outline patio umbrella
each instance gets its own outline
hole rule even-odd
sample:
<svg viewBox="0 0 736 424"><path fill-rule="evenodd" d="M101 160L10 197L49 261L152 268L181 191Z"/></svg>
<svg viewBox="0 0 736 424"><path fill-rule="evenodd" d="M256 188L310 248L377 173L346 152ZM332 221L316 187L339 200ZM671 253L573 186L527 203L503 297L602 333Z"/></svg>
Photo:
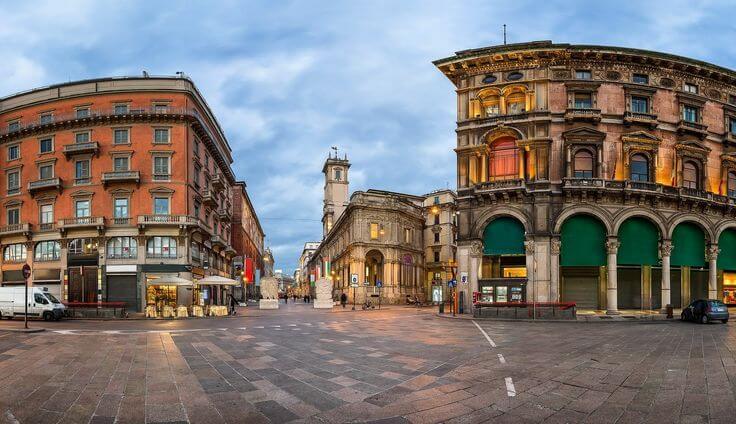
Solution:
<svg viewBox="0 0 736 424"><path fill-rule="evenodd" d="M232 286L236 286L240 284L235 280L215 275L211 275L213 276L208 276L197 281L197 284L202 285L217 285Z"/></svg>
<svg viewBox="0 0 736 424"><path fill-rule="evenodd" d="M162 286L160 285L183 286L192 286L193 282L189 280L180 277L174 276L164 276L149 280L148 283L150 285L157 285Z"/></svg>

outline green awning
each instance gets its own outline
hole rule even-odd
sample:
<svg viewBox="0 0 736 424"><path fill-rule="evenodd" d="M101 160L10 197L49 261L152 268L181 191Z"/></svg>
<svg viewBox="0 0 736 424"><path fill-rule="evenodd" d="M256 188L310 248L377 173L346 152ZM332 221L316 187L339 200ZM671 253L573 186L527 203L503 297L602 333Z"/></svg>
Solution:
<svg viewBox="0 0 736 424"><path fill-rule="evenodd" d="M564 221L561 231L561 253L560 262L561 266L602 266L606 264L606 231L605 227L597 218L587 215L576 215Z"/></svg>
<svg viewBox="0 0 736 424"><path fill-rule="evenodd" d="M485 255L506 255L525 254L524 241L525 231L523 225L516 219L509 217L499 217L490 222L486 227L484 231L483 240L484 247L483 251Z"/></svg>
<svg viewBox="0 0 736 424"><path fill-rule="evenodd" d="M719 238L718 245L720 251L718 256L717 265L718 269L730 271L736 271L736 230L729 229L722 232Z"/></svg>
<svg viewBox="0 0 736 424"><path fill-rule="evenodd" d="M674 230L672 240L674 246L671 258L671 266L687 266L702 267L706 266L705 255L705 236L701 228L694 223L686 222L678 225Z"/></svg>
<svg viewBox="0 0 736 424"><path fill-rule="evenodd" d="M657 265L659 262L658 254L659 234L658 228L646 218L635 217L625 220L619 229L618 236L619 245L617 257L617 261L619 265Z"/></svg>

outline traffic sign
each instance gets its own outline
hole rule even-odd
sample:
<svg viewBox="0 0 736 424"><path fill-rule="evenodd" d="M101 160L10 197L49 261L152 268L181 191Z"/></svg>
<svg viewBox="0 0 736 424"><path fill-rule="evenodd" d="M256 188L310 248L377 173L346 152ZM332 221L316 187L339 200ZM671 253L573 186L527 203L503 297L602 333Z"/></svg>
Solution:
<svg viewBox="0 0 736 424"><path fill-rule="evenodd" d="M457 285L457 281L453 279L454 280L449 280L447 284L448 284L448 287L455 287Z"/></svg>
<svg viewBox="0 0 736 424"><path fill-rule="evenodd" d="M382 287L382 283L379 279L376 283L376 287L380 288Z"/></svg>
<svg viewBox="0 0 736 424"><path fill-rule="evenodd" d="M358 279L358 274L354 274L356 273L352 274L351 275L351 284L353 284L357 285L359 280Z"/></svg>
<svg viewBox="0 0 736 424"><path fill-rule="evenodd" d="M31 269L29 265L30 264L24 264L22 268L23 277L27 280L31 275Z"/></svg>

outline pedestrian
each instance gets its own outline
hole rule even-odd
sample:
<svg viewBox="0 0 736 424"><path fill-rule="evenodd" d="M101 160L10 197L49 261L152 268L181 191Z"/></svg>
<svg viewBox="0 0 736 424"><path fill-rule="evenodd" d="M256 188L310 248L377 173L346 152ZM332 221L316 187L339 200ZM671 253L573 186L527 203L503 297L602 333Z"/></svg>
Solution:
<svg viewBox="0 0 736 424"><path fill-rule="evenodd" d="M285 294L284 297L285 304L288 304L288 295Z"/></svg>
<svg viewBox="0 0 736 424"><path fill-rule="evenodd" d="M230 300L229 304L230 308L230 315L235 315L236 313L236 303L237 305L235 298L231 293L230 296Z"/></svg>
<svg viewBox="0 0 736 424"><path fill-rule="evenodd" d="M340 297L340 302L343 308L345 308L347 303L347 297L346 293L343 292Z"/></svg>
<svg viewBox="0 0 736 424"><path fill-rule="evenodd" d="M306 293L303 297L303 302L306 303L307 303L307 297Z"/></svg>

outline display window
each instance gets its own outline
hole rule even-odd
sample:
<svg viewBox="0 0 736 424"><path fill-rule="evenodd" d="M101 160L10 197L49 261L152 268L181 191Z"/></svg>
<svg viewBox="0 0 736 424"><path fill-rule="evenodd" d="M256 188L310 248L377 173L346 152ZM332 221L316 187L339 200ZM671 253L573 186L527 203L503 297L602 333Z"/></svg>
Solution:
<svg viewBox="0 0 736 424"><path fill-rule="evenodd" d="M151 306L155 306L157 311L162 311L165 306L170 306L173 308L177 308L177 286L173 285L149 285L147 289L147 305Z"/></svg>
<svg viewBox="0 0 736 424"><path fill-rule="evenodd" d="M723 302L728 305L736 306L736 272L723 272Z"/></svg>

